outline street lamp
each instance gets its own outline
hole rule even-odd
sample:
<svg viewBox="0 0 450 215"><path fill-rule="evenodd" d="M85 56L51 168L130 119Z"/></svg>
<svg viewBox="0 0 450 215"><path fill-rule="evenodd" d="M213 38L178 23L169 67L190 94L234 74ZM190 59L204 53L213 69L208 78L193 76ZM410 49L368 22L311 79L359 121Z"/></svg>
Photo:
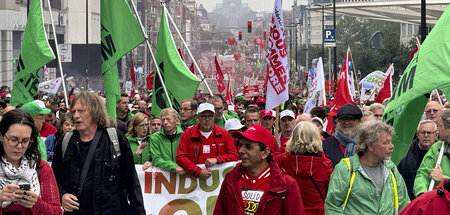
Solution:
<svg viewBox="0 0 450 215"><path fill-rule="evenodd" d="M314 6L322 7L322 35L321 33L322 37L322 58L324 58L324 8L333 5L331 4L314 4Z"/></svg>

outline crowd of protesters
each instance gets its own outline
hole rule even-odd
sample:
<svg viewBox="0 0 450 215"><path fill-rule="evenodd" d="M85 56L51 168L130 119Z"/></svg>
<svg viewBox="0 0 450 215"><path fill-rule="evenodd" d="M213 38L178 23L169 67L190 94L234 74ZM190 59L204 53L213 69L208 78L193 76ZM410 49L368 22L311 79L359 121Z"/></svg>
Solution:
<svg viewBox="0 0 450 215"><path fill-rule="evenodd" d="M40 95L39 99L12 107L8 104L11 97L8 90L0 93L0 134L2 163L0 161L0 194L1 212L18 211L24 214L62 214L61 207L67 214L145 214L141 190L134 165L141 164L144 171L153 166L182 175L187 174L206 180L212 175L211 166L225 162L240 161L225 177L217 201L214 214L407 214L450 213L450 149L450 112L444 99L443 106L435 97L428 103L406 155L397 166L390 159L394 146L391 141L395 134L394 129L381 121L386 104L355 101L359 105L346 104L339 108L332 122L328 121L329 106L316 106L308 113L303 113L305 105L304 95L298 94L291 95L289 100L282 104L278 113L274 110L266 111L264 97L245 98L242 94L236 96L231 107L220 95L211 96L199 94L180 103L180 109L164 108L157 116L152 111L151 95L141 94L131 97L123 92L116 106L117 119L113 120L107 114L103 93L85 92L76 92L66 100L63 94L53 95ZM440 166L434 167L441 148L445 150ZM329 123L335 124L335 131L332 135L325 131ZM435 181L435 189L429 192L430 178ZM196 164L204 164L206 168L201 168Z"/></svg>

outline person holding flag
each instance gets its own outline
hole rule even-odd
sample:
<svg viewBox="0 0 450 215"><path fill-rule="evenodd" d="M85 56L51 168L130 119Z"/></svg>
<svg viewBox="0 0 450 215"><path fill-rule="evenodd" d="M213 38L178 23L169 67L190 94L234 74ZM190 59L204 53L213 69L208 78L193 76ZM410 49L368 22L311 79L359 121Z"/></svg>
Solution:
<svg viewBox="0 0 450 215"><path fill-rule="evenodd" d="M423 159L418 170L414 183L414 193L416 197L420 195L425 192L429 191L430 183L430 178L436 182L438 182L434 184L437 185L445 178L450 179L450 145L449 147L450 139L450 109L445 109L447 110L443 111L438 121L439 136L440 140L431 146L431 147ZM439 156L441 160L439 161Z"/></svg>

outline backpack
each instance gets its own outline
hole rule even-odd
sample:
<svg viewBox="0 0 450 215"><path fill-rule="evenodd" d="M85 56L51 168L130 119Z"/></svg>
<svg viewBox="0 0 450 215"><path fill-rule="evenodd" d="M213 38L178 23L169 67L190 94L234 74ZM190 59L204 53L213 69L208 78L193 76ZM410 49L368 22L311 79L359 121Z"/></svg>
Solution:
<svg viewBox="0 0 450 215"><path fill-rule="evenodd" d="M119 157L121 156L121 152L119 143L116 129L111 127L108 127L107 130L108 135L110 139L110 140L113 144L114 149L116 153L117 157ZM66 150L68 146L69 141L73 134L73 132L68 132L64 135L62 143L62 157L64 160L64 157Z"/></svg>
<svg viewBox="0 0 450 215"><path fill-rule="evenodd" d="M341 162L345 162L347 165L351 174L350 182L344 202L342 205L342 209L344 210L348 201L348 200L350 193L355 177L355 173L353 170L353 157L348 158L347 156L347 158L343 158L342 157ZM391 174L392 178L394 193L394 200L393 198L394 204L394 214L397 215L398 215L398 207L399 209L398 198L397 187L396 180L392 171L390 169L389 172Z"/></svg>

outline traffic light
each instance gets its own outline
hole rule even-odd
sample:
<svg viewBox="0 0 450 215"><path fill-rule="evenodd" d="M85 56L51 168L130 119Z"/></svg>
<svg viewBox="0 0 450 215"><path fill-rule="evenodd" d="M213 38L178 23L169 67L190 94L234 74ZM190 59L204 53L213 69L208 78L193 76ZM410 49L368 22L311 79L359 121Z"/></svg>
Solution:
<svg viewBox="0 0 450 215"><path fill-rule="evenodd" d="M263 39L266 40L266 31L264 31L263 34Z"/></svg>
<svg viewBox="0 0 450 215"><path fill-rule="evenodd" d="M248 33L251 33L252 31L252 21L248 21Z"/></svg>
<svg viewBox="0 0 450 215"><path fill-rule="evenodd" d="M239 34L239 39L241 42L242 38L242 32L237 33Z"/></svg>

